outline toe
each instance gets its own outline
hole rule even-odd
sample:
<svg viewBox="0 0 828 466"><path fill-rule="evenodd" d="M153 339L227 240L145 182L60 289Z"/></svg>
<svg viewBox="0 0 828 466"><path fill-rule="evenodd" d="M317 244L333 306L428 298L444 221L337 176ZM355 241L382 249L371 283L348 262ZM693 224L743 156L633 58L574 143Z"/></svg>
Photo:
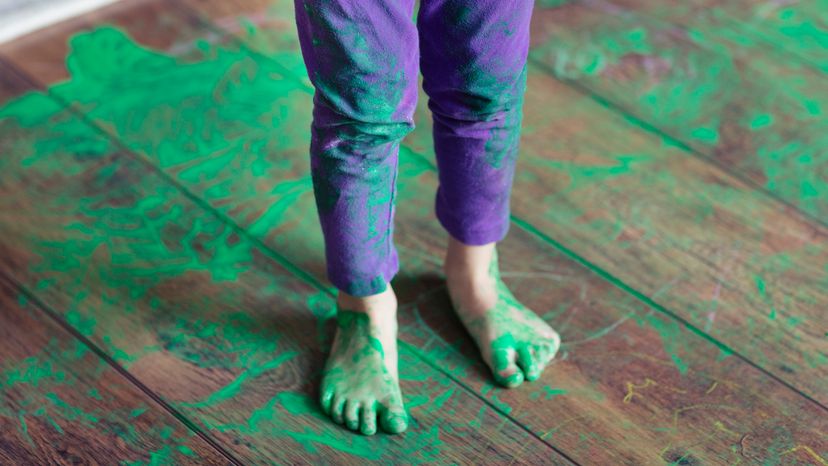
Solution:
<svg viewBox="0 0 828 466"><path fill-rule="evenodd" d="M552 329L552 336L551 340L549 344L550 352L550 359L555 356L560 347L561 342L559 334Z"/></svg>
<svg viewBox="0 0 828 466"><path fill-rule="evenodd" d="M320 397L320 401L323 412L327 415L331 415L331 408L334 396L334 391L331 389L323 389Z"/></svg>
<svg viewBox="0 0 828 466"><path fill-rule="evenodd" d="M530 381L536 380L540 374L540 369L536 361L531 352L529 347L524 346L518 349L517 360L517 364L523 371L525 380Z"/></svg>
<svg viewBox="0 0 828 466"><path fill-rule="evenodd" d="M339 424L343 424L344 421L343 416L344 407L346 399L343 397L335 394L333 401L331 409L331 416L334 421Z"/></svg>
<svg viewBox="0 0 828 466"><path fill-rule="evenodd" d="M559 346L559 344L554 341L551 342L535 345L533 349L534 354L534 358L538 367L542 370L556 354Z"/></svg>
<svg viewBox="0 0 828 466"><path fill-rule="evenodd" d="M358 401L352 400L348 400L345 405L343 417L346 425L349 429L354 430L358 430L360 422L360 409L361 405Z"/></svg>
<svg viewBox="0 0 828 466"><path fill-rule="evenodd" d="M496 382L506 387L515 387L521 384L524 378L522 372L518 367L516 363L516 351L512 348L501 348L493 352L493 370Z"/></svg>
<svg viewBox="0 0 828 466"><path fill-rule="evenodd" d="M362 409L361 414L360 432L365 435L375 435L377 426L376 419L377 414L376 409L372 406L365 404Z"/></svg>
<svg viewBox="0 0 828 466"><path fill-rule="evenodd" d="M546 364L550 358L550 348L546 345L541 344L537 345L534 345L532 349L536 363L539 367L543 368Z"/></svg>
<svg viewBox="0 0 828 466"><path fill-rule="evenodd" d="M408 425L406 412L400 405L383 410L381 414L381 422L383 430L392 434L397 434L406 430Z"/></svg>
<svg viewBox="0 0 828 466"><path fill-rule="evenodd" d="M513 388L521 385L524 380L524 376L522 372L515 365L511 374L507 376L502 376L502 375L497 378L498 383L508 388Z"/></svg>

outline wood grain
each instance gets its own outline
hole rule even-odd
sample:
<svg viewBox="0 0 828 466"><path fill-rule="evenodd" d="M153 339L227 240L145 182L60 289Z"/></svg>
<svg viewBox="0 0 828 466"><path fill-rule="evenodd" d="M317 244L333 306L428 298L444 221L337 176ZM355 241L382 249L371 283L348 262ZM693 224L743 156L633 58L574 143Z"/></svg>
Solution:
<svg viewBox="0 0 828 466"><path fill-rule="evenodd" d="M5 278L0 277L0 464L110 464L114 461L163 464L229 464L228 460L110 366L81 342L46 316L44 311L11 286Z"/></svg>
<svg viewBox="0 0 828 466"><path fill-rule="evenodd" d="M499 390L490 383L488 370L481 364L473 344L455 318L446 318L452 311L445 289L433 289L410 298L403 320L411 342L488 399L523 424L560 447L569 456L581 464L664 464L803 463L824 461L828 456L826 411L676 321L641 302L565 256L517 225L513 225L508 239L499 245L503 278L519 298L561 332L564 342L559 360L549 367L538 382L515 390ZM437 275L446 235L431 220L407 216L398 242L408 246L403 279ZM434 188L437 177L431 175L420 178L422 185ZM753 442L742 448L739 443L746 438Z"/></svg>
<svg viewBox="0 0 828 466"><path fill-rule="evenodd" d="M436 177L431 165L411 148L429 154L421 145L430 137L427 131L412 135L401 155L397 236L404 268L394 283L403 304L400 314L405 352L418 360L427 360L482 395L490 403L579 462L658 464L663 462L810 461L826 457L824 422L814 412L820 408L728 352L558 252L555 246L516 228L502 247L504 275L519 297L564 332L565 353L537 384L513 391L500 390L485 382L488 375L448 306L438 270L445 235L430 216ZM280 69L261 57L220 41L216 46L185 54L187 63L201 63L228 53L245 66L220 68L209 73L198 67L174 75L177 82L198 78L225 85L208 99L188 100L193 112L187 114L179 96L161 102L159 111L139 115L140 125L129 124L129 115L120 104L101 104L119 96L83 95L72 87L54 88L108 131L207 204L246 227L248 232L312 281L323 282L321 241L314 213L306 162L309 93L302 86L282 82L278 89L255 80L262 75L275 79ZM565 158L550 152L549 125L574 108L550 99L567 88L536 86L541 77L535 70L530 88L547 95L530 111L527 153L533 153L530 169L522 169L515 196L523 207L549 195L542 182L564 184L548 175L556 171L533 166ZM637 149L651 149L652 140L628 129L599 108L583 106L605 131L629 131ZM619 165L596 158L603 145L583 137L569 146L575 153L586 154L586 171ZM442 396L423 397L424 388L405 386L406 400L439 412ZM586 197L582 189L579 209L594 208L619 197L617 190ZM260 112L252 123L236 113L221 115L216 109L222 105ZM566 131L585 135L588 127L580 117ZM263 92L272 92L267 110L253 105ZM704 174L728 186L733 181L712 169ZM211 115L209 131L198 126L197 114ZM596 251L596 257L615 257L617 250L607 247ZM232 84L244 82L251 94L238 93ZM652 272L632 269L644 279L653 279ZM147 92L120 96L129 103ZM169 42L186 43L188 39L172 34ZM221 165L221 154L232 151L234 156ZM150 186L156 184L130 178L133 185ZM211 292L225 302L233 294ZM258 17L240 5L239 14ZM173 288L195 289L192 281ZM276 289L253 282L252 289ZM200 285L197 294L208 294L206 285ZM589 188L590 184L577 182L578 189ZM228 258L220 263L235 264L238 260ZM688 183L694 186L697 167ZM544 230L554 231L545 219ZM166 44L161 49L177 53ZM136 68L124 72L135 76Z"/></svg>
<svg viewBox="0 0 828 466"><path fill-rule="evenodd" d="M642 9L646 14L663 20L694 27L701 26L712 31L717 31L724 36L741 37L741 44L770 47L798 57L818 70L828 71L828 55L824 52L828 44L828 3L824 0L802 0L783 2L764 0L693 0L681 2L673 0L657 2L646 0L613 0L613 3L634 9Z"/></svg>
<svg viewBox="0 0 828 466"><path fill-rule="evenodd" d="M532 59L561 80L574 83L621 111L639 120L645 128L676 140L809 215L814 222L828 225L828 122L824 115L828 102L828 81L824 72L807 65L802 59L743 33L728 21L718 21L712 9L705 14L686 10L694 2L682 2L683 7L668 8L680 2L652 2L645 0L620 0L616 2L574 2L549 8L538 8L533 18Z"/></svg>

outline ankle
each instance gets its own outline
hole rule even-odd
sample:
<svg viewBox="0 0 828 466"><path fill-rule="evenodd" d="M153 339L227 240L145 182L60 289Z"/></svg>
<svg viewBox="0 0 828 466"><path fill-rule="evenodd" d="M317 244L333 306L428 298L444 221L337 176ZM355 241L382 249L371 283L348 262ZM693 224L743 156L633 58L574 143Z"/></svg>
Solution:
<svg viewBox="0 0 828 466"><path fill-rule="evenodd" d="M495 252L496 243L491 243L483 245L468 245L450 236L443 266L443 271L447 278L454 278L466 280L471 279L477 281L483 280L487 277L493 256Z"/></svg>
<svg viewBox="0 0 828 466"><path fill-rule="evenodd" d="M354 296L346 293L340 290L337 296L337 305L341 308L347 310L366 313L372 318L377 317L396 317L397 298L392 287L389 283L383 292L367 296Z"/></svg>
<svg viewBox="0 0 828 466"><path fill-rule="evenodd" d="M448 285L453 286L451 285L476 288L486 288L493 284L492 278L485 269L473 267L449 267L442 268Z"/></svg>

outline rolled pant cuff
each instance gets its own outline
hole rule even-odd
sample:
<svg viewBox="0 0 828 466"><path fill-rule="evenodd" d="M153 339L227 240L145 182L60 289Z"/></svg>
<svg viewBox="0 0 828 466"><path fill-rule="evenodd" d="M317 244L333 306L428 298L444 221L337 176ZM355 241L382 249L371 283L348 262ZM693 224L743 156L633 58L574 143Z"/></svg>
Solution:
<svg viewBox="0 0 828 466"><path fill-rule="evenodd" d="M381 275L379 275L370 280L357 280L341 282L337 283L332 281L334 285L340 290L352 296L363 297L381 293L387 289L387 280Z"/></svg>
<svg viewBox="0 0 828 466"><path fill-rule="evenodd" d="M499 222L489 228L472 230L466 228L462 228L461 223L453 219L443 211L439 203L436 203L435 216L444 229L454 238L467 245L483 245L501 241L505 238L510 228L510 221Z"/></svg>
<svg viewBox="0 0 828 466"><path fill-rule="evenodd" d="M391 281L399 271L399 262L396 252L389 263L384 267L381 268L385 271L373 277L352 277L338 273L328 272L330 282L339 290L355 297L366 297L384 292Z"/></svg>

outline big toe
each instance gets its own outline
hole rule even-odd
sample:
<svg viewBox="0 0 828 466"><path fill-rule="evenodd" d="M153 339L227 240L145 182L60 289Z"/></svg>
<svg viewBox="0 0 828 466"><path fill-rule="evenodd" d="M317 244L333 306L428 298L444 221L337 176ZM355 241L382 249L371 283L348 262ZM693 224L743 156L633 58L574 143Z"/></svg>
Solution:
<svg viewBox="0 0 828 466"><path fill-rule="evenodd" d="M381 424L384 431L393 434L397 434L406 430L408 426L407 414L402 406L395 406L384 411L381 416Z"/></svg>
<svg viewBox="0 0 828 466"><path fill-rule="evenodd" d="M506 349L499 349L494 352L493 356L492 367L495 379L497 383L508 388L518 387L524 380L524 375L516 363L516 351L512 348Z"/></svg>
<svg viewBox="0 0 828 466"><path fill-rule="evenodd" d="M533 358L541 370L554 358L560 346L559 338L544 343L538 344L533 347Z"/></svg>
<svg viewBox="0 0 828 466"><path fill-rule="evenodd" d="M324 387L322 391L320 398L320 402L323 412L327 415L331 415L332 406L334 397L334 390L328 387Z"/></svg>

